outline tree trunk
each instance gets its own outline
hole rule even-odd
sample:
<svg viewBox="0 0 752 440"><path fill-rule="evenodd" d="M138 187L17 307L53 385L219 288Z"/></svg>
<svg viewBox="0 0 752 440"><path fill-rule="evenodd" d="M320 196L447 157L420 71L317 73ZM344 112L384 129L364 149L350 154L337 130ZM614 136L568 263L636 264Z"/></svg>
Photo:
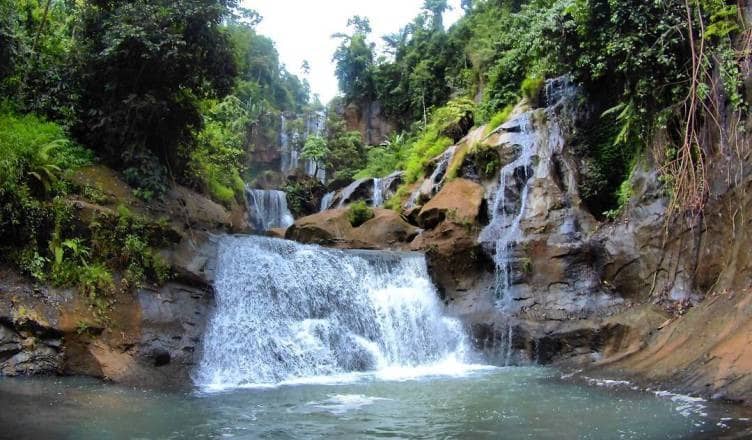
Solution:
<svg viewBox="0 0 752 440"><path fill-rule="evenodd" d="M39 40L47 21L49 9L51 4L51 0L47 0L45 6L41 23L36 34L32 48L32 51L35 57L37 57L36 53L38 48Z"/></svg>
<svg viewBox="0 0 752 440"><path fill-rule="evenodd" d="M423 112L424 132L427 128L427 114L425 102L425 91L423 91L422 94L422 102Z"/></svg>

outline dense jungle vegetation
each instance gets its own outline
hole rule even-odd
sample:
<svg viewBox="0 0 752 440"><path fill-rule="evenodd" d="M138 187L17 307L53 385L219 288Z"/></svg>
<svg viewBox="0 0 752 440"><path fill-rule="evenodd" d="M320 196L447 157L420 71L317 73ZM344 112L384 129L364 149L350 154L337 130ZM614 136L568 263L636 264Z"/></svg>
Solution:
<svg viewBox="0 0 752 440"><path fill-rule="evenodd" d="M59 285L78 285L85 293L114 287L113 271L125 271L126 285L169 276L155 249L160 246L160 226L124 209L109 218L96 219L85 234L75 227L66 198L74 194L96 200L95 189L74 185L69 177L79 167L99 161L119 171L144 200L159 199L173 182L185 184L228 206L241 201L257 137L277 139L279 115L321 110L322 105L312 98L308 83L282 66L272 41L253 30L263 17L231 0L0 0L0 258L39 279ZM325 134L302 144L302 154L326 168L330 181L345 182L353 177L381 176L404 169L408 183L420 179L429 160L456 141L456 121L471 118L473 125L499 126L522 98L534 104L546 79L568 74L582 89L593 117L578 131L577 152L585 163L581 191L594 214L615 213L630 195L626 179L648 150L653 152L678 209L700 210L705 199L704 162L716 138L733 143L735 133L718 132L719 115L729 107L741 121L748 105L741 79L749 67L739 63L749 48L736 0L463 0L464 17L447 29L443 21L447 0L425 0L423 11L397 33L383 37L383 50L378 50L367 17L352 17L345 31L334 36L340 44L333 56L342 96L329 105ZM366 147L335 110L349 103L366 103L378 101L399 130L381 145Z"/></svg>
<svg viewBox="0 0 752 440"><path fill-rule="evenodd" d="M69 201L76 198L98 203L102 197L97 188L77 184L73 176L80 167L100 162L120 171L142 200L159 200L173 182L185 184L228 206L243 200L245 163L253 148L249 140L264 115L297 112L309 104L310 86L283 66L272 41L253 30L261 17L253 11L240 9L234 0L120 1L0 0L0 258L39 280L59 286L76 286L95 303L106 301L106 293L150 280L160 282L170 275L157 250L167 238L165 222L146 218L123 207L115 213L98 216L82 229Z"/></svg>
<svg viewBox="0 0 752 440"><path fill-rule="evenodd" d="M396 169L406 169L408 181L416 180L429 160L450 144L452 123L471 109L477 125L488 122L493 129L505 120L521 98L535 101L545 80L567 74L582 88L592 116L578 134L577 151L585 162L581 192L594 214L615 213L629 196L629 187L623 184L648 149L662 162L658 165L674 196L675 208L700 211L706 194L703 157L711 151L711 137L733 142L735 133L718 133L723 109L732 109L739 120L747 105L740 79L749 67L740 63L749 49L749 33L744 31L737 1L709 0L616 1L612 0L463 0L464 18L446 30L441 19L449 4L442 0L425 0L424 12L396 33L383 38L387 50L379 54L366 18L353 17L349 32L337 36L342 41L335 55L339 84L348 101L379 101L403 132L385 144L368 150L368 164L358 175L382 176Z"/></svg>

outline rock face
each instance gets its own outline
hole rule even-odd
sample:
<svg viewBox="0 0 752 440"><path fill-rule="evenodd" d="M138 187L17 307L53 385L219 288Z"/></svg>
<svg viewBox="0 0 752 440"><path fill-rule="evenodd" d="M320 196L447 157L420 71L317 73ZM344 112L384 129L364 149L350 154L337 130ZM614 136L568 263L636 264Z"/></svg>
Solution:
<svg viewBox="0 0 752 440"><path fill-rule="evenodd" d="M383 178L365 178L354 181L345 187L335 192L327 208L342 208L356 201L363 201L372 206L380 206L396 192L403 180L404 176L404 172L395 172Z"/></svg>
<svg viewBox="0 0 752 440"><path fill-rule="evenodd" d="M479 216L484 203L484 189L481 185L465 179L456 179L447 183L436 196L423 206L418 215L418 222L423 228L432 229L447 218L459 223L472 224L478 222Z"/></svg>
<svg viewBox="0 0 752 440"><path fill-rule="evenodd" d="M216 254L216 239L205 237L205 241L177 249L167 256L177 273L176 280L161 287L146 286L135 292L120 292L110 299L112 305L105 322L100 324L86 301L76 291L36 287L27 280L6 269L0 270L0 355L0 375L64 374L83 375L109 379L121 383L140 386L177 388L190 384L190 374L196 362L204 327L213 304L212 286Z"/></svg>
<svg viewBox="0 0 752 440"><path fill-rule="evenodd" d="M374 212L374 217L358 227L353 227L347 217L348 209L342 209L326 210L321 213L299 219L287 230L285 238L304 243L343 248L378 249L399 249L406 248L419 232L418 228L407 223L394 211L376 208Z"/></svg>
<svg viewBox="0 0 752 440"><path fill-rule="evenodd" d="M169 226L165 231L171 244L159 252L172 269L174 277L164 286L145 285L134 291L119 291L107 297L104 316L75 290L39 286L9 269L0 267L0 375L63 374L87 375L139 386L162 387L182 387L191 383L190 373L198 357L204 327L213 304L213 287L218 239L213 233L241 232L247 229L244 211L232 212L187 188L178 186L170 190L163 200L146 204L132 196L132 190L112 171L100 165L83 169L74 179L78 185L96 187L103 193L99 204L77 199L67 200L76 212L77 227L84 232L96 213L115 213L120 204L148 219L167 219Z"/></svg>
<svg viewBox="0 0 752 440"><path fill-rule="evenodd" d="M384 142L387 138L394 130L394 126L383 114L382 107L379 102L374 101L360 104L356 103L351 103L345 106L341 111L345 120L348 130L353 131L360 131L363 142L367 145L379 145Z"/></svg>

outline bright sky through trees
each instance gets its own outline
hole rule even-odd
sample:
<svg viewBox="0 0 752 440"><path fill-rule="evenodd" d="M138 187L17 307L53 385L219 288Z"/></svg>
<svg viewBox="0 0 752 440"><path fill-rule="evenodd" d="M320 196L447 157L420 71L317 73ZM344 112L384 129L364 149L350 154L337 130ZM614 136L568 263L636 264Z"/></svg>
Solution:
<svg viewBox="0 0 752 440"><path fill-rule="evenodd" d="M282 62L286 64L290 72L304 76L301 67L304 60L309 60L311 69L308 77L313 93L318 93L325 103L337 94L337 84L334 72L334 64L331 59L338 42L330 38L332 34L345 31L348 18L354 15L367 16L371 21L374 40L383 35L395 32L402 26L411 21L419 12L424 0L324 0L320 1L302 0L244 0L244 6L259 11L264 18L258 28L259 32L273 39L276 43ZM459 6L460 0L449 0L453 9L446 14L445 21L446 26L452 25L463 13Z"/></svg>

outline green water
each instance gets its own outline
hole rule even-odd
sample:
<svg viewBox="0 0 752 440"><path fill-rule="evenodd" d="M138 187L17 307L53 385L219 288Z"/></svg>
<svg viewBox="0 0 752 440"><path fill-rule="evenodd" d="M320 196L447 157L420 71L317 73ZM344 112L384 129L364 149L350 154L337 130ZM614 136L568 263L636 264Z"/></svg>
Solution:
<svg viewBox="0 0 752 440"><path fill-rule="evenodd" d="M462 377L436 377L399 381L386 380L367 375L351 375L329 383L313 383L207 393L196 391L173 393L140 390L104 384L93 380L69 378L25 379L0 379L0 437L19 439L191 439L195 438L278 439L318 438L324 439L383 438L431 439L435 438L490 439L654 439L721 438L749 425L740 408L719 406L670 396L660 397L652 393L585 385L562 380L558 371L540 368L507 368L472 372Z"/></svg>

